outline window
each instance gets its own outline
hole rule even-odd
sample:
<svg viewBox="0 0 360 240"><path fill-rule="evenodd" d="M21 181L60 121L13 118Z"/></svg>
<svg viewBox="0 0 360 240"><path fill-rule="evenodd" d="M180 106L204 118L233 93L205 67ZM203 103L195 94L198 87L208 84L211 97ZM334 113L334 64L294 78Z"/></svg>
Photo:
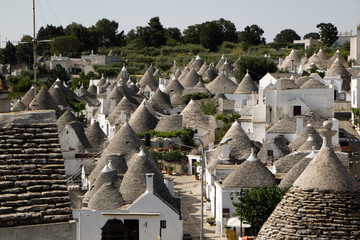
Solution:
<svg viewBox="0 0 360 240"><path fill-rule="evenodd" d="M242 106L246 106L247 105L247 101L248 100L244 99L242 101Z"/></svg>
<svg viewBox="0 0 360 240"><path fill-rule="evenodd" d="M160 228L165 229L166 227L166 220L160 220Z"/></svg>
<svg viewBox="0 0 360 240"><path fill-rule="evenodd" d="M273 157L273 150L268 150L268 155L269 157Z"/></svg>

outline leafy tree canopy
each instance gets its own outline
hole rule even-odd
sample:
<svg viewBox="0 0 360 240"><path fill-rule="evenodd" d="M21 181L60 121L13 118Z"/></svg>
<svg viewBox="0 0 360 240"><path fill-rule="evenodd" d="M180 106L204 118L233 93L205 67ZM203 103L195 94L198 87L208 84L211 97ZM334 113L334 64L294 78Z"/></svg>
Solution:
<svg viewBox="0 0 360 240"><path fill-rule="evenodd" d="M210 98L206 99L208 100L202 99L200 102L200 107L204 114L207 115L215 115L217 113L219 105L218 101Z"/></svg>
<svg viewBox="0 0 360 240"><path fill-rule="evenodd" d="M277 205L281 200L284 195L288 190L279 188L275 185L274 185L270 187L256 187L249 189L244 189L243 197L240 197L239 191L236 194L240 202L233 202L233 204L236 208L235 216L240 216L242 211L242 217L251 224L252 227L259 229L266 221Z"/></svg>
<svg viewBox="0 0 360 240"><path fill-rule="evenodd" d="M17 63L16 56L16 47L9 41L7 41L5 48L1 49L0 62L0 63L4 64L8 64L13 65Z"/></svg>
<svg viewBox="0 0 360 240"><path fill-rule="evenodd" d="M239 33L239 41L244 44L248 46L258 45L261 44L265 44L266 42L264 37L261 36L264 34L264 30L257 25L253 24L255 25L247 26L244 29L244 30Z"/></svg>
<svg viewBox="0 0 360 240"><path fill-rule="evenodd" d="M320 39L320 34L315 32L311 32L306 34L303 36L303 39L311 39L309 38L316 39Z"/></svg>
<svg viewBox="0 0 360 240"><path fill-rule="evenodd" d="M59 64L57 64L51 71L51 81L53 82L58 78L62 81L66 83L70 78L69 74L67 73L66 69L65 69Z"/></svg>
<svg viewBox="0 0 360 240"><path fill-rule="evenodd" d="M32 37L28 35L24 35L21 39L21 43L16 46L16 59L18 64L22 64L23 63L27 64L28 67L31 68L33 64L33 46L32 41L33 41Z"/></svg>
<svg viewBox="0 0 360 240"><path fill-rule="evenodd" d="M320 41L326 46L331 46L338 38L337 33L338 35L337 27L330 23L321 23L316 26L318 28L319 28L320 37Z"/></svg>
<svg viewBox="0 0 360 240"><path fill-rule="evenodd" d="M235 77L239 83L243 78L248 70L252 78L256 81L260 80L266 73L271 72L269 73L275 72L277 71L277 67L275 63L271 60L263 57L249 56L245 55L247 56L241 56L239 60L237 62L237 69L235 73Z"/></svg>
<svg viewBox="0 0 360 240"><path fill-rule="evenodd" d="M293 43L294 40L300 40L301 37L293 30L291 29L285 29L278 33L274 39L274 42L283 43Z"/></svg>
<svg viewBox="0 0 360 240"><path fill-rule="evenodd" d="M53 42L50 43L52 52L56 53L60 53L66 55L70 57L80 56L80 54L78 54L78 51L81 45L81 44L79 40L76 36L70 35L66 35L68 36L60 36L55 38Z"/></svg>

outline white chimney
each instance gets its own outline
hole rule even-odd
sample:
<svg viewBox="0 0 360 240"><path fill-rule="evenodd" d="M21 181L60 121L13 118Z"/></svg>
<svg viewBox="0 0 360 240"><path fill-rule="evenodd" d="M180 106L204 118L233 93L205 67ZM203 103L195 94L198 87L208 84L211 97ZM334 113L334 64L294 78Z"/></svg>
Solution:
<svg viewBox="0 0 360 240"><path fill-rule="evenodd" d="M146 176L146 191L149 192L153 192L154 188L153 190L153 181L154 173L149 173L145 174Z"/></svg>
<svg viewBox="0 0 360 240"><path fill-rule="evenodd" d="M228 143L226 143L222 145L222 160L228 159L230 154L230 147Z"/></svg>
<svg viewBox="0 0 360 240"><path fill-rule="evenodd" d="M116 106L116 99L114 98L113 97L110 101L110 112L114 111L114 110Z"/></svg>
<svg viewBox="0 0 360 240"><path fill-rule="evenodd" d="M102 114L106 114L104 115L108 114L107 104L106 99L102 98L100 100L100 106L101 104L100 109L100 113Z"/></svg>
<svg viewBox="0 0 360 240"><path fill-rule="evenodd" d="M303 118L299 117L296 119L296 135L298 136L301 132L303 129Z"/></svg>

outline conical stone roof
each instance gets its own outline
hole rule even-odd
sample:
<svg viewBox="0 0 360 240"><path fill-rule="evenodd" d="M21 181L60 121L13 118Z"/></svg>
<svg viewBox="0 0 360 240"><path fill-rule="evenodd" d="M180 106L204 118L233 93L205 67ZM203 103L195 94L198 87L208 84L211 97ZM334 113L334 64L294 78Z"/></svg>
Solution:
<svg viewBox="0 0 360 240"><path fill-rule="evenodd" d="M220 74L220 75L216 77L213 81L206 85L207 89L214 95L218 93L227 93L231 94L235 92L238 86L238 85L231 80L223 73Z"/></svg>
<svg viewBox="0 0 360 240"><path fill-rule="evenodd" d="M123 204L124 206L125 202L122 197L121 193L119 192L117 187L115 187L113 183L109 182L104 184L103 184L101 188L90 198L88 206L89 208L97 210L114 210L120 208Z"/></svg>
<svg viewBox="0 0 360 240"><path fill-rule="evenodd" d="M94 150L102 150L104 146L103 146L105 141L107 141L107 137L100 127L98 122L94 122L91 126L85 129L85 134L88 139Z"/></svg>
<svg viewBox="0 0 360 240"><path fill-rule="evenodd" d="M89 202L89 201L96 192L105 184L110 182L115 184L118 186L120 180L121 182L121 180L118 176L113 169L111 169L108 164L109 162L107 159L107 161L100 170L97 174L91 189L84 194L83 202ZM92 173L91 174L93 173L95 169L94 169Z"/></svg>
<svg viewBox="0 0 360 240"><path fill-rule="evenodd" d="M193 62L191 67L193 68L198 72L201 68L204 63L202 59L201 59L199 55L197 55L197 56Z"/></svg>
<svg viewBox="0 0 360 240"><path fill-rule="evenodd" d="M168 189L164 183L162 175L159 170L157 166L150 160L147 154L134 154L130 161L131 163L128 170L125 174L120 187L120 191L124 199L127 203L131 203L135 201L139 196L145 192L146 188L146 173L154 173L153 180L154 192L159 195L167 202L171 205L175 206L174 202L170 193Z"/></svg>
<svg viewBox="0 0 360 240"><path fill-rule="evenodd" d="M313 150L311 149L319 150L321 146L321 142L320 141L316 141L310 136L309 136L306 142L299 148L296 150L299 152Z"/></svg>
<svg viewBox="0 0 360 240"><path fill-rule="evenodd" d="M254 92L258 92L258 88L254 81L249 74L250 73L246 73L246 74L238 86L234 93L237 94L250 94Z"/></svg>
<svg viewBox="0 0 360 240"><path fill-rule="evenodd" d="M158 87L158 83L156 79L151 71L152 70L147 70L144 75L140 80L139 83L141 88L145 88L147 84L154 92Z"/></svg>
<svg viewBox="0 0 360 240"><path fill-rule="evenodd" d="M208 64L205 62L197 72L200 76L203 76L208 68L209 68L209 64Z"/></svg>
<svg viewBox="0 0 360 240"><path fill-rule="evenodd" d="M26 106L28 106L34 98L35 96L35 88L32 86L26 93L21 100L24 104Z"/></svg>
<svg viewBox="0 0 360 240"><path fill-rule="evenodd" d="M276 183L275 177L258 159L253 152L252 152L249 158L244 162L237 167L231 174L226 177L222 183L222 187L227 188L248 188L257 187L270 186Z"/></svg>
<svg viewBox="0 0 360 240"><path fill-rule="evenodd" d="M27 106L20 100L19 100L14 104L13 109L13 110L18 111L23 111L25 110Z"/></svg>
<svg viewBox="0 0 360 240"><path fill-rule="evenodd" d="M315 52L309 59L307 64L305 65L305 69L311 68L312 66L312 64L314 64L321 70L326 70L327 68L327 60L321 59Z"/></svg>
<svg viewBox="0 0 360 240"><path fill-rule="evenodd" d="M225 60L225 56L223 54L221 58L219 61L216 66L216 69L220 69L223 64L224 64Z"/></svg>
<svg viewBox="0 0 360 240"><path fill-rule="evenodd" d="M120 121L121 112L122 112L128 116L131 116L136 110L138 106L138 105L133 102L135 101L130 101L125 95L107 118L109 122L113 127L114 124L118 124ZM130 118L126 120L128 120L131 118L129 117Z"/></svg>
<svg viewBox="0 0 360 240"><path fill-rule="evenodd" d="M324 84L319 81L315 79L311 79L307 81L299 88L304 89L319 89L326 88L328 87L324 85Z"/></svg>
<svg viewBox="0 0 360 240"><path fill-rule="evenodd" d="M162 110L168 110L172 108L171 105L170 99L169 95L163 92L159 89L157 89L153 96L150 98L149 102L154 101L157 103Z"/></svg>
<svg viewBox="0 0 360 240"><path fill-rule="evenodd" d="M119 90L117 87L114 87L110 94L109 95L106 100L108 109L110 110L111 105L111 101L114 100L115 100L115 106L119 103L124 96Z"/></svg>
<svg viewBox="0 0 360 240"><path fill-rule="evenodd" d="M301 61L299 57L294 49L292 49L289 55L285 58L280 67L280 69L285 69L292 70L291 68L291 64L296 65L298 69L299 68L301 64Z"/></svg>
<svg viewBox="0 0 360 240"><path fill-rule="evenodd" d="M54 101L57 106L62 105L64 107L70 106L69 105L67 101L65 96L59 87L56 85L54 88L49 91L50 95L53 97Z"/></svg>
<svg viewBox="0 0 360 240"><path fill-rule="evenodd" d="M345 68L349 67L348 66L348 65L346 61L338 49L333 56L328 60L328 66L331 66L337 58L341 61Z"/></svg>
<svg viewBox="0 0 360 240"><path fill-rule="evenodd" d="M129 79L130 75L127 70L125 66L123 66L122 70L120 72L117 77L116 76L115 82L119 82L119 81L123 83L125 80L125 82Z"/></svg>
<svg viewBox="0 0 360 240"><path fill-rule="evenodd" d="M303 84L310 80L311 78L312 80L312 78L308 76L304 76L296 79L295 80L296 85L297 85L301 88Z"/></svg>
<svg viewBox="0 0 360 240"><path fill-rule="evenodd" d="M195 116L205 116L205 115L202 111L199 105L195 103L195 101L194 100L190 100L190 101L183 110L180 114L185 118L191 118Z"/></svg>
<svg viewBox="0 0 360 240"><path fill-rule="evenodd" d="M194 87L198 82L200 77L193 68L192 70L191 68L190 72L179 82L181 83L183 87L187 88L190 87Z"/></svg>
<svg viewBox="0 0 360 240"><path fill-rule="evenodd" d="M351 77L351 75L346 69L342 63L339 59L336 59L326 73L324 78L334 76L341 76L342 78Z"/></svg>
<svg viewBox="0 0 360 240"><path fill-rule="evenodd" d="M360 195L360 188L358 183L351 175L347 169L336 156L331 146L331 138L336 132L331 130L332 123L328 121L324 123L324 128L320 131L324 138L324 142L322 147L318 153L294 183L292 188L288 191L260 230L257 239L311 239L309 238L330 240L333 239L358 239L360 235L360 225L359 221L360 217L360 203L359 199Z"/></svg>
<svg viewBox="0 0 360 240"><path fill-rule="evenodd" d="M97 94L97 87L93 84L91 84L87 90L88 92L96 96Z"/></svg>
<svg viewBox="0 0 360 240"><path fill-rule="evenodd" d="M133 128L135 132L139 133L143 133L150 130L153 130L156 126L158 122L158 118L155 117L149 110L146 105L145 101L143 101L130 118L129 123Z"/></svg>
<svg viewBox="0 0 360 240"><path fill-rule="evenodd" d="M147 150L141 140L137 135L130 125L126 122L115 135L106 148L103 152L101 158L92 172L89 177L89 180L93 183L97 176L108 162L107 155L114 154L121 154L124 158L127 164L133 154L138 152L140 148L144 148L145 153Z"/></svg>
<svg viewBox="0 0 360 240"><path fill-rule="evenodd" d="M75 115L74 115L70 109L67 109L58 119L56 123L58 127L59 131L67 124L74 121L78 121L78 120Z"/></svg>
<svg viewBox="0 0 360 240"><path fill-rule="evenodd" d="M290 148L294 150L296 150L302 146L305 143L309 136L311 136L314 140L316 142L320 143L321 146L322 142L322 138L321 137L314 127L310 124L308 124L301 132L289 145Z"/></svg>
<svg viewBox="0 0 360 240"><path fill-rule="evenodd" d="M222 66L221 66L219 70L220 72L224 72L225 75L229 77L234 77L234 67L226 60Z"/></svg>
<svg viewBox="0 0 360 240"><path fill-rule="evenodd" d="M316 152L313 150L312 152L293 166L286 174L284 178L283 178L278 186L278 187L283 188L289 188L293 186L293 184L297 178L298 178L308 165L312 159L316 156Z"/></svg>
<svg viewBox="0 0 360 240"><path fill-rule="evenodd" d="M184 89L184 88L179 81L175 78L171 80L170 81L169 83L164 90L164 94L165 93L169 94L170 98L171 105L173 106L177 106L182 104L182 93Z"/></svg>
<svg viewBox="0 0 360 240"><path fill-rule="evenodd" d="M180 76L177 78L180 83L183 83L181 82L185 79L186 75L190 72L190 69L187 67L185 67L183 71L182 71ZM176 78L176 73L175 76Z"/></svg>
<svg viewBox="0 0 360 240"><path fill-rule="evenodd" d="M60 116L62 112L58 107L56 104L54 99L44 87L43 86L29 105L30 110L55 110L56 112L57 117L59 117Z"/></svg>

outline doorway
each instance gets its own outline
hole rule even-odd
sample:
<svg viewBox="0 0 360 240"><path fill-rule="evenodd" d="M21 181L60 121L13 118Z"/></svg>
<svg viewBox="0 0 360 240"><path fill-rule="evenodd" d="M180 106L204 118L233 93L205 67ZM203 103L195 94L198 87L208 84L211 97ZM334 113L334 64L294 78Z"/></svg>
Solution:
<svg viewBox="0 0 360 240"><path fill-rule="evenodd" d="M293 106L293 116L301 115L301 106Z"/></svg>

